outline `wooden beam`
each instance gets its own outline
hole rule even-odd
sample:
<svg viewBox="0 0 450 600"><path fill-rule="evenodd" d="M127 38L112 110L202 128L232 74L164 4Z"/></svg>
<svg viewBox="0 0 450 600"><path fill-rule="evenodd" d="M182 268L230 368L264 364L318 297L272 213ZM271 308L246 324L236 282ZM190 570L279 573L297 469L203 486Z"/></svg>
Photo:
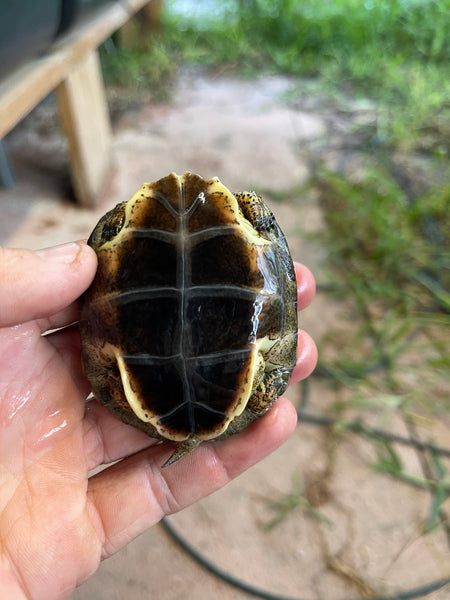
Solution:
<svg viewBox="0 0 450 600"><path fill-rule="evenodd" d="M49 54L31 61L15 71L0 82L0 138L10 131L34 106L61 83L87 54L98 47L102 42L147 4L150 0L126 0L126 2L118 1L104 6L89 16L51 48Z"/></svg>
<svg viewBox="0 0 450 600"><path fill-rule="evenodd" d="M56 89L56 94L62 123L68 139L72 181L76 197L82 205L90 207L94 206L104 184L109 169L111 157L111 142L112 136L106 99L104 91L99 58L97 50L93 50L78 62L76 67L72 69L70 75L63 80Z"/></svg>
<svg viewBox="0 0 450 600"><path fill-rule="evenodd" d="M163 0L153 0L137 12L137 19L127 21L118 31L120 46L129 49L146 49L151 41L151 35L161 30L161 18L163 7Z"/></svg>

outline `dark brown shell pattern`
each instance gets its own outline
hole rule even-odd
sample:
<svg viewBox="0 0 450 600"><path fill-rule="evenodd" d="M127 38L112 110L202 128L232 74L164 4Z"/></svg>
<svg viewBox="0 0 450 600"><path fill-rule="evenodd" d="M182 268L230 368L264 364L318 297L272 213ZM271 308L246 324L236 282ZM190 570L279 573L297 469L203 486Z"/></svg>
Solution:
<svg viewBox="0 0 450 600"><path fill-rule="evenodd" d="M285 389L296 360L297 319L295 274L286 241L272 214L255 193L232 194L217 178L208 179L189 173L179 176L172 174L152 184L145 184L129 201L118 205L101 219L88 240L98 255L98 269L92 285L80 300L80 326L84 369L97 399L126 422L155 437L181 444L217 438L239 430L265 411ZM276 391L268 401L269 386Z"/></svg>

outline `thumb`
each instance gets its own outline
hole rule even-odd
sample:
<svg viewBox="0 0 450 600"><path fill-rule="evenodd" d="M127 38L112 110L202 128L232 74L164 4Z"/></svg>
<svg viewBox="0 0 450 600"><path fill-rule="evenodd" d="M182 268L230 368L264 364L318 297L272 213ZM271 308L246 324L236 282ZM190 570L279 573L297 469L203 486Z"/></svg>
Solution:
<svg viewBox="0 0 450 600"><path fill-rule="evenodd" d="M96 268L96 254L85 242L72 242L66 244L36 251L0 247L0 328L15 325L38 318L50 316L72 303L90 284L94 276Z"/></svg>

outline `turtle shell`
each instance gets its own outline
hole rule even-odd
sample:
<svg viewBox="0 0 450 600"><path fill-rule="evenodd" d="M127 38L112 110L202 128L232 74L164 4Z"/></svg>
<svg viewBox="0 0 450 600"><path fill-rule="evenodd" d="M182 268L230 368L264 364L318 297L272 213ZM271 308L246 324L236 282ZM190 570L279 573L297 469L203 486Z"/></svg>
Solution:
<svg viewBox="0 0 450 600"><path fill-rule="evenodd" d="M118 205L101 219L88 240L98 255L98 269L93 283L81 299L80 324L84 370L97 399L126 422L155 437L177 443L182 454L202 441L221 437L240 430L267 410L285 389L296 360L297 323L295 274L286 241L271 212L254 192L232 193L216 178L208 179L186 172L182 177L172 174L152 184L146 184L128 201Z"/></svg>

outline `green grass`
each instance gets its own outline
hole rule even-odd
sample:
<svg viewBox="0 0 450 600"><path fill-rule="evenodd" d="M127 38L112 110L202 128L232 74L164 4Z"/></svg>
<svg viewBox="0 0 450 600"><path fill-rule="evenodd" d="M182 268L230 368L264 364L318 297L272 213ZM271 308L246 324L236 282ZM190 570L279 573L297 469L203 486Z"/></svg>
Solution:
<svg viewBox="0 0 450 600"><path fill-rule="evenodd" d="M129 49L118 47L113 39L109 39L100 49L100 53L103 75L109 89L121 91L131 100L135 98L148 101L157 102L169 101L171 94L171 87L177 74L177 66L161 40L148 40L142 47Z"/></svg>
<svg viewBox="0 0 450 600"><path fill-rule="evenodd" d="M197 18L175 17L167 13L165 22L167 48L185 61L210 68L228 67L247 75L271 72L284 73L297 77L319 77L331 96L340 89L352 94L369 95L380 103L380 126L378 134L382 141L408 148L424 145L434 151L448 153L450 126L450 0L367 0L334 0L328 3L321 0L242 0L228 3L228 18L210 19L205 23Z"/></svg>
<svg viewBox="0 0 450 600"><path fill-rule="evenodd" d="M334 173L324 170L317 173L316 182L322 193L321 197L328 227L334 233L328 263L339 270L340 288L344 291L352 290L356 298L369 298L375 303L387 304L405 317L411 312L450 311L450 259L448 241L447 221L450 210L450 184L443 184L416 198L410 199L388 173L379 167L371 167L360 182L352 182ZM341 274L343 262L347 270Z"/></svg>
<svg viewBox="0 0 450 600"><path fill-rule="evenodd" d="M443 463L438 455L432 455L432 465L433 471L430 475L431 479L414 476L408 473L398 453L393 445L385 441L379 441L376 446L378 461L370 466L374 471L385 474L401 482L412 486L419 489L428 490L431 494L431 499L429 512L423 524L423 533L429 533L439 526L442 521L447 521L446 513L441 511L443 505L450 496L450 479Z"/></svg>
<svg viewBox="0 0 450 600"><path fill-rule="evenodd" d="M319 0L230 0L223 2L220 17L209 14L182 16L175 14L176 2L166 2L163 33L152 39L152 45L138 52L103 52L103 64L109 80L130 87L143 87L156 98L167 98L177 65L185 63L212 69L231 69L248 77L264 73L284 73L296 77L317 77L331 96L340 90L352 95L368 95L380 103L378 137L382 142L406 148L422 147L438 154L448 155L450 134L450 0L334 0L330 2Z"/></svg>
<svg viewBox="0 0 450 600"><path fill-rule="evenodd" d="M295 475L292 484L292 491L286 494L279 494L277 498L260 498L264 503L273 516L263 525L263 529L268 532L274 529L279 525L295 511L301 511L305 517L320 522L330 528L334 527L332 521L315 506L315 502L309 498L302 481Z"/></svg>
<svg viewBox="0 0 450 600"><path fill-rule="evenodd" d="M173 17L170 12L165 13L168 37L177 44L181 52L190 49L190 57L212 66L226 62L250 62L254 68L274 69L297 75L319 74L327 61L336 61L342 69L357 76L364 81L371 77L378 80L382 73L378 73L376 67L388 59L398 62L417 59L428 62L442 63L450 57L448 43L448 18L450 7L449 1L377 0L362 2L358 0L334 0L328 3L321 0L265 0L239 1L225 3L229 13L224 17L199 21L198 17Z"/></svg>
<svg viewBox="0 0 450 600"><path fill-rule="evenodd" d="M450 185L444 183L417 197L410 198L386 170L379 165L366 171L359 181L352 182L334 173L324 170L318 172L315 182L323 209L327 226L319 241L327 250L327 270L334 297L345 303L347 320L345 337L338 328L321 341L321 363L317 372L358 391L359 396L374 397L380 409L385 397L399 400L398 408L403 414L420 408L437 414L450 410L449 390L450 272L450 240L448 224L450 209Z"/></svg>

